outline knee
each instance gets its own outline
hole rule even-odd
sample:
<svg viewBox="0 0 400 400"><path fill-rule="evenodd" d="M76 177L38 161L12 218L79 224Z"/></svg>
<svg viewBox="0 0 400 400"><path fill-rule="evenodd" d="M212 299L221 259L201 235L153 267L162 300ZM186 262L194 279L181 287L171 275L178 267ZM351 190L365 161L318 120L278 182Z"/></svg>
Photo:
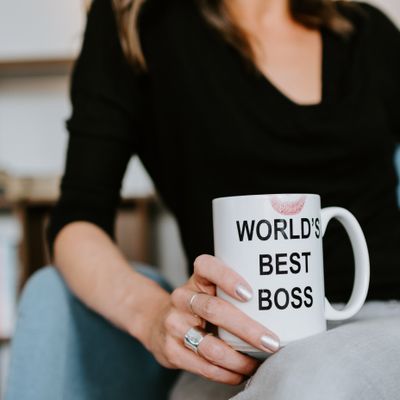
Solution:
<svg viewBox="0 0 400 400"><path fill-rule="evenodd" d="M22 292L19 304L18 323L22 320L28 319L32 320L37 318L40 322L52 315L59 316L69 308L70 300L72 296L63 279L55 267L48 265L35 272L27 282Z"/></svg>
<svg viewBox="0 0 400 400"><path fill-rule="evenodd" d="M313 337L290 344L268 359L262 364L252 379L248 387L238 399L255 399L284 400L288 399L307 400L318 400L322 398L326 400L351 400L380 398L379 393L383 387L395 387L400 390L399 384L394 378L400 374L400 366L396 363L388 363L388 359L394 358L398 359L400 355L400 325L398 319L382 320L363 323L351 324Z"/></svg>
<svg viewBox="0 0 400 400"><path fill-rule="evenodd" d="M354 360L351 354L347 353L341 343L337 342L322 341L317 343L311 341L302 345L301 342L292 347L288 346L274 359L268 364L262 374L264 381L261 385L265 385L265 378L267 373L271 392L270 399L275 400L279 399L316 400L357 400L360 393L358 381L363 378L360 374L360 364Z"/></svg>
<svg viewBox="0 0 400 400"><path fill-rule="evenodd" d="M31 299L39 300L45 298L47 302L53 300L61 295L65 295L68 290L63 279L57 269L51 265L47 265L34 273L27 282L21 294L21 304L26 300L24 299L33 300Z"/></svg>
<svg viewBox="0 0 400 400"><path fill-rule="evenodd" d="M283 348L276 354L272 356L262 364L251 381L247 393L248 397L242 399L260 399L265 397L271 400L318 400L322 399L327 400L349 400L354 398L350 394L355 384L350 380L353 375L352 364L346 365L345 360L340 357L338 349L333 349L326 343L314 344L300 341L300 342ZM345 393L342 397L341 393Z"/></svg>
<svg viewBox="0 0 400 400"><path fill-rule="evenodd" d="M26 284L24 291L37 290L47 289L55 286L59 286L64 284L62 277L54 265L46 265L35 272L29 279Z"/></svg>

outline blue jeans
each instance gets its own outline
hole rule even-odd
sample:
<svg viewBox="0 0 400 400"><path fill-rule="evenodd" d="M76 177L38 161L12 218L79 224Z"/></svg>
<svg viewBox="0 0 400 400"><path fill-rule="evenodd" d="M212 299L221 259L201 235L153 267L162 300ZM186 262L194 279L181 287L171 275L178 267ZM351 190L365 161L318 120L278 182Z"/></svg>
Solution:
<svg viewBox="0 0 400 400"><path fill-rule="evenodd" d="M48 266L35 273L24 288L19 306L17 326L11 349L11 362L5 400L104 400L167 399L169 391L180 371L163 368L140 342L113 326L103 318L86 307L69 291L60 275L54 267ZM156 272L148 267L136 267L141 272L156 281L167 290L172 291L171 286Z"/></svg>

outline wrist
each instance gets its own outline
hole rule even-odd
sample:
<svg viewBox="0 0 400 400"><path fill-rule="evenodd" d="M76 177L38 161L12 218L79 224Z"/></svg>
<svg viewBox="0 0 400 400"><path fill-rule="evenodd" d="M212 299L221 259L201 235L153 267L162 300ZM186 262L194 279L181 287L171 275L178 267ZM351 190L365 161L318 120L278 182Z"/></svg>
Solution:
<svg viewBox="0 0 400 400"><path fill-rule="evenodd" d="M126 310L126 314L124 330L137 339L149 350L150 345L149 343L151 332L157 319L161 314L163 309L170 303L170 294L154 281L138 273L131 288L125 297L124 306Z"/></svg>

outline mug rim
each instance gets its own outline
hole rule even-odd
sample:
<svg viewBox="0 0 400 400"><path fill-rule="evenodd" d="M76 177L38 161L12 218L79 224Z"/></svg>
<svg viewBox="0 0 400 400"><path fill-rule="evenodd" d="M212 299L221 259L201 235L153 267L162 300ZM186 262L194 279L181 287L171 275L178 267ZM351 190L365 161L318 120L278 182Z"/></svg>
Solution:
<svg viewBox="0 0 400 400"><path fill-rule="evenodd" d="M258 197L259 198L264 197L268 197L280 195L287 195L310 196L317 197L321 199L320 195L316 193L270 193L268 194L260 194L240 195L227 196L217 197L213 199L212 198L212 203L217 202L219 202L223 200L231 200L238 199L236 200L253 197L252 198Z"/></svg>

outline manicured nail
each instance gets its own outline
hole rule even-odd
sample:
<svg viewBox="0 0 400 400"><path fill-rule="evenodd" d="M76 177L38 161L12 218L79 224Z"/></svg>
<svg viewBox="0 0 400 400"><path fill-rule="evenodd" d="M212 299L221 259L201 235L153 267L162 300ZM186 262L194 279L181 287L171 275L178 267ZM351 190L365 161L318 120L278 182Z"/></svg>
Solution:
<svg viewBox="0 0 400 400"><path fill-rule="evenodd" d="M236 293L242 300L247 301L251 300L253 296L251 292L251 291L241 284L238 284L236 287Z"/></svg>
<svg viewBox="0 0 400 400"><path fill-rule="evenodd" d="M279 340L267 335L263 335L261 338L261 345L270 351L275 352L280 349L280 344Z"/></svg>

